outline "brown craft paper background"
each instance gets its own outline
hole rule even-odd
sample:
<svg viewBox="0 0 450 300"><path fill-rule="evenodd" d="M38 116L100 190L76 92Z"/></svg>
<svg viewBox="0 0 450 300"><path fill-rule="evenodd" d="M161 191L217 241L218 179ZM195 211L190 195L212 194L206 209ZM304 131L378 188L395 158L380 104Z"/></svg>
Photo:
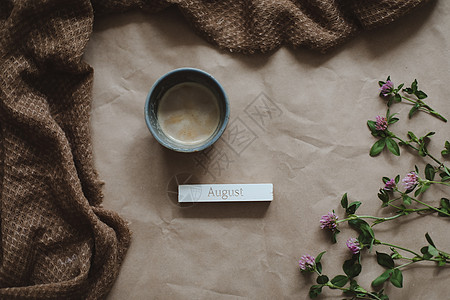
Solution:
<svg viewBox="0 0 450 300"><path fill-rule="evenodd" d="M307 299L307 290L315 279L301 275L297 266L300 255L328 250L324 258L325 272L332 277L341 272L340 264L349 254L343 242L355 232L344 230L337 245L329 244L329 237L319 229L319 217L333 209L342 217L339 201L345 191L351 199L364 201L360 213L384 215L376 196L381 176L406 175L417 163L422 169L426 162L406 152L400 160L386 153L371 159L367 151L374 141L366 127L366 121L385 111L384 102L379 98L377 81L390 74L395 82L418 80L430 97L430 104L449 118L450 108L447 100L449 4L423 0L332 1L324 0L226 0L219 2L204 0L119 0L110 1L66 0L0 0L0 299L182 299ZM176 67L198 67L214 75L223 85L231 101L231 121L222 139L209 150L194 154L181 154L166 150L155 141L145 126L143 107L148 90L157 78ZM177 183L232 183L273 182L276 197L272 203L251 203L176 205ZM377 237L418 250L425 242L424 233L429 231L439 248L449 249L445 221L434 217L412 216L377 228ZM445 299L448 270L416 265L405 272L405 290L387 287L391 298ZM395 105L404 123L395 124L396 131L414 130L420 136L431 130L438 132L429 148L438 154L448 136L447 124L422 113L407 121L408 105ZM381 271L371 256L365 257L360 283L367 287ZM433 187L423 199L435 205L446 189ZM342 298L336 291L327 291L323 298Z"/></svg>
<svg viewBox="0 0 450 300"><path fill-rule="evenodd" d="M338 215L344 216L339 204L341 196L347 191L351 201L364 201L359 213L387 216L376 196L383 176L404 175L418 165L422 170L426 161L405 151L400 158L385 153L373 159L367 154L374 141L366 126L366 121L385 112L385 102L378 97L378 82L390 75L395 83L419 81L419 85L429 96L429 105L450 118L449 84L450 2L433 2L387 26L366 32L327 54L319 54L303 49L294 50L284 47L272 53L246 56L218 50L196 34L175 7L153 15L134 11L126 14L97 18L84 58L95 69L91 123L95 166L104 182L104 206L118 213L131 224L132 242L108 299L308 299L308 289L315 279L299 273L298 260L301 255L328 251L323 259L324 273L333 276L341 272L342 262L350 255L344 242L356 233L344 225L338 244L330 244L328 235L319 229L320 216L334 209ZM153 83L166 72L179 67L196 67L211 73L220 81L228 94L231 106L230 124L221 140L209 150L199 154L181 154L169 151L159 145L146 128L143 109L146 96ZM176 180L191 183L274 183L274 201L270 204L260 203L198 204L179 207L176 202ZM377 238L418 250L426 243L424 235L427 231L441 249L449 249L448 220L430 216L425 217L412 216L376 227ZM447 299L450 272L449 268L435 269L428 263L407 268L404 274L404 289L386 286L391 299ZM402 120L391 129L404 135L409 129L421 135L435 130L429 151L439 153L449 136L449 125L421 112L408 121L409 105L402 103L392 107ZM371 280L383 272L372 255L365 255L359 282L369 289ZM437 198L448 194L448 189L434 188L423 198L437 206ZM340 291L325 290L320 299L342 299Z"/></svg>

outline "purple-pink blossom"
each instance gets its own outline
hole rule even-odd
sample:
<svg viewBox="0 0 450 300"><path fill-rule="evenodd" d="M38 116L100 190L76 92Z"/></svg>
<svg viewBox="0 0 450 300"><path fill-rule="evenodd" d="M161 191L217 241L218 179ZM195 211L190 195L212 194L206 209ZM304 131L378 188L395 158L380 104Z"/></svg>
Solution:
<svg viewBox="0 0 450 300"><path fill-rule="evenodd" d="M351 238L347 240L346 244L349 250L354 254L358 254L362 248L359 242L356 238Z"/></svg>
<svg viewBox="0 0 450 300"><path fill-rule="evenodd" d="M383 189L386 191L390 191L394 190L395 186L396 188L396 183L394 178L389 180L385 183L385 185Z"/></svg>
<svg viewBox="0 0 450 300"><path fill-rule="evenodd" d="M334 212L330 212L326 215L323 215L320 220L321 225L321 229L328 229L332 231L334 231L336 230L338 217Z"/></svg>
<svg viewBox="0 0 450 300"><path fill-rule="evenodd" d="M376 115L376 119L375 128L376 130L383 131L387 129L388 127L388 123L386 118L378 115L377 117Z"/></svg>
<svg viewBox="0 0 450 300"><path fill-rule="evenodd" d="M314 257L310 255L302 255L299 261L299 266L302 271L314 271L315 265L315 257Z"/></svg>
<svg viewBox="0 0 450 300"><path fill-rule="evenodd" d="M392 81L388 80L383 84L380 89L382 95L384 96L388 96L393 90L394 85Z"/></svg>
<svg viewBox="0 0 450 300"><path fill-rule="evenodd" d="M410 190L414 189L415 187L418 183L418 177L417 175L414 171L409 173L402 179L402 182L407 191Z"/></svg>

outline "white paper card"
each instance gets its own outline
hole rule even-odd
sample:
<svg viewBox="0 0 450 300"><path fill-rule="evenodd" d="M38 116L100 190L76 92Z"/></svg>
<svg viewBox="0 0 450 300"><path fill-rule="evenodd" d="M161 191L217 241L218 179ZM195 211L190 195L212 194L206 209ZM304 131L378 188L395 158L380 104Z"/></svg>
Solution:
<svg viewBox="0 0 450 300"><path fill-rule="evenodd" d="M187 202L233 202L264 201L273 201L273 184L196 184L194 185L179 185L178 190L178 203Z"/></svg>

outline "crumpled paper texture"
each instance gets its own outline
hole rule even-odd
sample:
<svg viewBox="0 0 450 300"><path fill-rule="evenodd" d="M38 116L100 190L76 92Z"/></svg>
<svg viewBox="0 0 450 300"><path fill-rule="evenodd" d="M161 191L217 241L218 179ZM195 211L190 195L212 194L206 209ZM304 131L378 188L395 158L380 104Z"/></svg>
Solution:
<svg viewBox="0 0 450 300"><path fill-rule="evenodd" d="M305 49L281 48L274 53L245 56L218 50L195 34L178 10L171 8L154 15L137 12L98 18L84 58L95 70L91 122L95 165L104 183L104 206L117 212L130 222L133 238L117 280L107 299L308 299L308 289L316 280L299 272L298 263L300 256L308 253L314 255L327 250L323 258L324 272L331 276L342 273L342 262L350 255L344 242L357 233L344 227L337 244L331 244L329 236L319 229L320 216L332 210L343 217L339 201L346 191L351 201L363 201L360 213L387 216L376 196L383 176L405 175L417 165L422 169L427 162L403 149L400 159L386 152L375 158L369 157L369 148L375 141L366 126L366 121L386 112L385 102L378 96L378 82L391 75L392 81L410 83L417 77L420 86L429 96L429 104L445 116L450 117L450 104L447 100L450 60L448 31L450 27L450 2L434 2L387 26L366 32L327 54L318 54ZM231 119L225 134L212 148L197 154L174 153L160 146L147 129L144 120L144 103L151 85L166 72L179 67L195 67L207 71L220 81L229 97L231 108ZM267 183L274 184L274 201L270 203L232 203L181 205L176 204L176 183ZM434 216L411 216L398 221L376 226L377 238L418 250L426 243L424 235L427 231L439 247L449 250L450 246L447 233L448 221ZM445 282L450 276L449 268L436 269L427 263L407 269L404 273L404 289L386 286L391 299L445 299L448 293ZM419 113L410 120L406 117L410 107L403 103L392 106L402 120L392 130L405 135L409 129L422 135L429 131L437 131L430 145L430 152L439 153L448 137L448 125L424 113ZM382 272L372 255L365 255L359 282L370 289L370 282ZM426 193L426 200L437 205L439 198L449 193L446 188L433 188ZM325 290L322 299L342 299L340 291Z"/></svg>

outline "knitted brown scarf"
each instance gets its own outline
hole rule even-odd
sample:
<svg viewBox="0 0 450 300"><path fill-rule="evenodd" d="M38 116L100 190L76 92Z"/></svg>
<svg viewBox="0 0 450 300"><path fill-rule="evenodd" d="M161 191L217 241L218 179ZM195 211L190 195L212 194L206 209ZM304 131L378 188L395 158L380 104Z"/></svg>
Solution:
<svg viewBox="0 0 450 300"><path fill-rule="evenodd" d="M226 0L220 1L200 0L0 0L0 227L0 299L93 299L104 298L111 288L130 242L130 233L124 221L115 213L102 208L102 185L93 166L89 124L93 69L82 61L83 52L90 36L95 15L106 14L140 7L154 13L172 4L177 6L199 34L221 48L243 53L266 52L283 45L295 47L302 46L324 51L338 45L359 31L393 21L425 0Z"/></svg>

